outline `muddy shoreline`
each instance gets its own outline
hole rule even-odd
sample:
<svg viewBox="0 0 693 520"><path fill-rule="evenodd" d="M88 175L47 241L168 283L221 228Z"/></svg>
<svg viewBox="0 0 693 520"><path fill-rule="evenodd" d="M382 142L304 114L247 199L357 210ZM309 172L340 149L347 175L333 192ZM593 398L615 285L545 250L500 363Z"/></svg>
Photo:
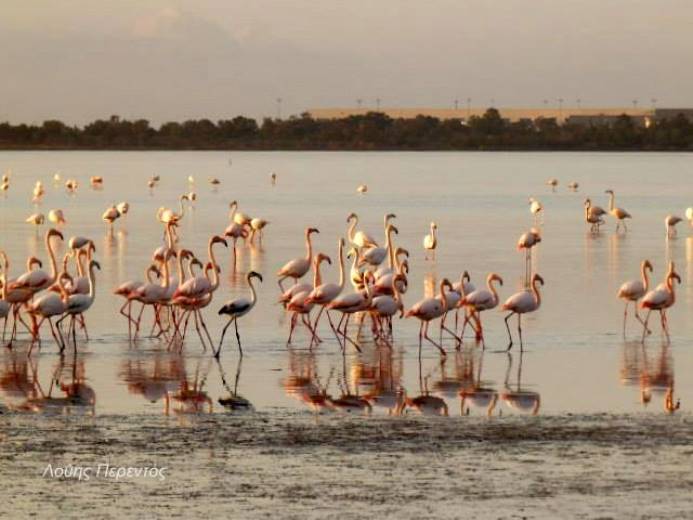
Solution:
<svg viewBox="0 0 693 520"><path fill-rule="evenodd" d="M94 507L102 518L139 516L168 517L175 511L190 517L226 515L231 518L357 518L366 514L402 518L654 518L678 518L690 516L690 495L693 490L693 416L609 415L480 418L376 417L323 415L275 410L269 413L180 417L145 416L50 417L0 414L0 476L4 484L0 495L12 511L22 507L29 514L77 516ZM91 465L103 462L121 466L166 466L166 480L96 478L87 482L63 478L47 478L41 475L46 465Z"/></svg>

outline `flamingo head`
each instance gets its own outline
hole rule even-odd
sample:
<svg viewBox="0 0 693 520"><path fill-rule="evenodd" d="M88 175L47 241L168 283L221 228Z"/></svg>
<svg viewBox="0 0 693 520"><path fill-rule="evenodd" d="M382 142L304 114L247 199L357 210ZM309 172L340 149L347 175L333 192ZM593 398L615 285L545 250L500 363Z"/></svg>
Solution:
<svg viewBox="0 0 693 520"><path fill-rule="evenodd" d="M395 252L395 256L399 256L400 254L404 254L408 259L409 255L409 251L407 249L400 247L398 247Z"/></svg>
<svg viewBox="0 0 693 520"><path fill-rule="evenodd" d="M501 276L495 273L492 273L488 275L488 280L489 284L491 281L497 281L502 287L503 283L503 280Z"/></svg>
<svg viewBox="0 0 693 520"><path fill-rule="evenodd" d="M396 215L394 213L390 213L385 216L385 222L388 223L390 219L396 218Z"/></svg>
<svg viewBox="0 0 693 520"><path fill-rule="evenodd" d="M586 198L583 203L585 207L590 207L591 205L591 200L590 198Z"/></svg>
<svg viewBox="0 0 693 520"><path fill-rule="evenodd" d="M540 275L535 273L532 278L532 283L535 284L538 282L543 286L544 284L544 280Z"/></svg>
<svg viewBox="0 0 693 520"><path fill-rule="evenodd" d="M331 258L327 255L322 253L318 253L318 255L316 255L315 260L316 265L319 265L323 260L328 262L328 264L332 264Z"/></svg>
<svg viewBox="0 0 693 520"><path fill-rule="evenodd" d="M653 266L649 260L644 260L643 265L644 268L650 270L648 271L653 272Z"/></svg>
<svg viewBox="0 0 693 520"><path fill-rule="evenodd" d="M465 270L462 275L462 279L465 281L469 282L471 279L470 275L467 270Z"/></svg>
<svg viewBox="0 0 693 520"><path fill-rule="evenodd" d="M211 242L211 244L220 243L224 245L226 247L228 247L228 244L224 237L216 235L217 236L212 237Z"/></svg>
<svg viewBox="0 0 693 520"><path fill-rule="evenodd" d="M57 237L61 239L59 240L64 240L63 234L58 230L54 228L51 228L47 233L47 234L46 238L49 239L53 237Z"/></svg>
<svg viewBox="0 0 693 520"><path fill-rule="evenodd" d="M391 224L388 224L387 231L389 232L393 232L396 234L400 233L399 232L398 228Z"/></svg>
<svg viewBox="0 0 693 520"><path fill-rule="evenodd" d="M348 224L352 219L356 219L357 217L357 215L353 212L349 214L346 221Z"/></svg>
<svg viewBox="0 0 693 520"><path fill-rule="evenodd" d="M263 278L261 274L255 271L250 271L247 275L247 279L249 283L250 281L250 279L253 278L258 278L262 283L263 279Z"/></svg>
<svg viewBox="0 0 693 520"><path fill-rule="evenodd" d="M316 228L307 228L306 231L306 236L308 236L313 233L319 233L319 230Z"/></svg>
<svg viewBox="0 0 693 520"><path fill-rule="evenodd" d="M614 194L613 190L609 189L607 190L605 190L605 194L613 195Z"/></svg>
<svg viewBox="0 0 693 520"><path fill-rule="evenodd" d="M101 270L101 268L100 264L96 260L92 260L90 263L90 268L95 268L99 270Z"/></svg>

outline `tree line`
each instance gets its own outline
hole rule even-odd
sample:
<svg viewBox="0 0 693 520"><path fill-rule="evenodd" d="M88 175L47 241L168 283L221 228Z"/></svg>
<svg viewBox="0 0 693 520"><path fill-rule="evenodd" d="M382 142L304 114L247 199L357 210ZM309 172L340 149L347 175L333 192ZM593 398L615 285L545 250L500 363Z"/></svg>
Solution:
<svg viewBox="0 0 693 520"><path fill-rule="evenodd" d="M59 120L48 120L39 125L0 123L0 149L44 149L147 150L151 149L242 150L693 150L693 125L682 113L671 119L657 120L646 126L624 114L606 124L558 124L555 119L544 118L511 122L502 118L498 110L490 108L481 117L473 116L467 121L456 119L442 120L427 116L405 119L390 118L384 113L374 112L331 120L315 119L308 114L282 119L266 118L259 123L254 119L241 116L214 122L208 119L167 122L155 128L145 119L129 120L116 116L92 122L81 127L67 125Z"/></svg>

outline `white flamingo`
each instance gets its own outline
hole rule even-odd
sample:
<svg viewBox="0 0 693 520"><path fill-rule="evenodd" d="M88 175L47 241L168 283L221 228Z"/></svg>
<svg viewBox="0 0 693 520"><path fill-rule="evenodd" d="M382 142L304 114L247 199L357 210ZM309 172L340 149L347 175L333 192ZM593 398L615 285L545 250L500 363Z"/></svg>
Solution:
<svg viewBox="0 0 693 520"><path fill-rule="evenodd" d="M513 347L513 340L508 321L515 313L518 317L518 331L520 342L520 348L523 349L523 343L521 323L521 315L537 311L541 304L541 296L537 286L537 282L544 286L544 279L538 274L534 274L531 281L531 290L524 290L514 294L508 298L502 306L501 309L505 311L510 311L508 315L504 319L509 337L508 351Z"/></svg>
<svg viewBox="0 0 693 520"><path fill-rule="evenodd" d="M626 302L624 310L623 329L623 333L625 336L628 306L632 301L634 309L634 314L637 320L644 326L644 322L638 313L637 307L638 305L638 300L644 296L648 292L650 283L648 273L653 271L653 267L649 260L644 260L641 264L641 280L633 280L623 283L619 289L618 293L618 297Z"/></svg>
<svg viewBox="0 0 693 520"><path fill-rule="evenodd" d="M89 294L76 294L68 296L66 303L65 314L57 321L56 325L59 329L62 321L69 317L71 318L70 323L70 327L72 331L73 344L75 349L77 348L76 342L75 321L78 316L84 322L83 314L92 306L95 299L95 294L96 286L94 268L101 270L98 261L92 260L89 265L89 273L90 287Z"/></svg>
<svg viewBox="0 0 693 520"><path fill-rule="evenodd" d="M431 222L430 227L430 233L425 236L423 240L423 246L426 251L425 259L428 259L428 252L431 251L432 253L432 259L435 260L435 252L437 245L438 241L437 234L437 225L435 222Z"/></svg>
<svg viewBox="0 0 693 520"><path fill-rule="evenodd" d="M452 285L447 279L443 279L440 284L440 291L438 296L425 298L416 303L405 315L407 317L415 317L420 320L419 339L419 349L421 349L423 337L439 349L441 355L445 356L446 353L442 345L431 339L428 335L428 328L431 321L443 316L447 309L447 301L445 293L445 289L451 289Z"/></svg>
<svg viewBox="0 0 693 520"><path fill-rule="evenodd" d="M465 318L462 333L463 335L466 324L472 319L477 325L471 324L475 331L477 341L481 341L485 347L485 343L480 315L481 312L495 308L499 302L498 294L493 282L498 282L502 287L503 283L502 277L495 273L490 273L487 277L487 288L483 289L478 289L466 295L460 302L460 306L468 308L469 316Z"/></svg>
<svg viewBox="0 0 693 520"><path fill-rule="evenodd" d="M243 355L237 319L249 313L255 305L257 301L257 296L255 288L252 282L252 278L257 278L262 282L262 275L254 271L250 271L247 275L246 278L251 294L249 299L244 297L238 298L228 302L219 310L218 314L229 317L229 321L223 329L218 349L215 353L215 357L219 359L221 349L226 331L231 324L234 323L239 350L241 356Z"/></svg>
<svg viewBox="0 0 693 520"><path fill-rule="evenodd" d="M681 279L679 275L674 269L672 264L671 272L667 275L666 286L664 289L658 288L645 294L640 303L640 308L648 310L645 320L643 331L642 341L644 341L648 329L647 325L649 321L650 313L654 310L659 311L662 329L669 341L669 331L666 310L674 305L676 301L675 288L674 290L673 280L677 280L680 285Z"/></svg>
<svg viewBox="0 0 693 520"><path fill-rule="evenodd" d="M277 273L280 288L284 293L284 289L282 282L287 278L292 278L296 281L304 276L310 268L312 259L312 249L311 234L320 232L317 228L306 228L305 232L306 252L306 256L304 257L296 258L286 263Z"/></svg>
<svg viewBox="0 0 693 520"><path fill-rule="evenodd" d="M625 220L633 217L625 210L621 208L615 206L615 196L614 191L610 189L605 191L606 194L609 194L609 212L613 217L617 219L616 231L618 231L621 225L623 225L624 231L627 231Z"/></svg>
<svg viewBox="0 0 693 520"><path fill-rule="evenodd" d="M347 237L350 243L359 249L367 247L377 246L377 244L373 237L364 231L356 231L355 229L358 223L358 217L355 213L351 213L347 218L347 223L350 224L347 231Z"/></svg>

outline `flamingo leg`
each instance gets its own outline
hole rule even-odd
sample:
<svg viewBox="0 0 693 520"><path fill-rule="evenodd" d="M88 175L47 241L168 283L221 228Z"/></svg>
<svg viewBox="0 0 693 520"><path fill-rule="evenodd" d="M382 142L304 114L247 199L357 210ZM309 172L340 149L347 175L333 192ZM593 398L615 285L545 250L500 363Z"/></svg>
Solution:
<svg viewBox="0 0 693 520"><path fill-rule="evenodd" d="M243 355L243 349L242 351L240 336L237 323L238 323L237 319L234 319L234 323L236 338L238 343L239 351L241 358Z"/></svg>
<svg viewBox="0 0 693 520"><path fill-rule="evenodd" d="M508 352L512 347L513 343L512 335L510 330L508 321L512 316L515 312L510 312L504 319L505 324L507 332L508 332L509 340L509 344L507 348Z"/></svg>
<svg viewBox="0 0 693 520"><path fill-rule="evenodd" d="M430 322L426 321L424 327L424 338L428 340L431 343L438 348L442 356L446 356L446 352L445 351L441 345L437 343L428 336L428 327Z"/></svg>
<svg viewBox="0 0 693 520"><path fill-rule="evenodd" d="M518 332L520 340L520 344L521 352L523 352L523 340L522 335L521 318L521 314L519 313L517 313L518 319Z"/></svg>
<svg viewBox="0 0 693 520"><path fill-rule="evenodd" d="M647 324L648 324L651 312L651 308L650 310L649 308L646 316L644 325L643 330L643 334L641 339L642 340L640 341L644 343L645 338L647 329Z"/></svg>
<svg viewBox="0 0 693 520"><path fill-rule="evenodd" d="M290 324L290 332L287 344L291 344L292 337L294 330L297 318L297 314L294 312L291 317Z"/></svg>
<svg viewBox="0 0 693 520"><path fill-rule="evenodd" d="M228 328L235 319L236 318L231 318L223 329L218 348L217 349L215 353L214 351L214 356L217 360L220 358L220 354L221 348L223 344L224 337Z"/></svg>
<svg viewBox="0 0 693 520"><path fill-rule="evenodd" d="M644 326L645 326L645 324L638 312L637 307L637 302L633 302L634 310L634 314L637 320ZM646 328L647 334L651 334L652 331L648 328Z"/></svg>
<svg viewBox="0 0 693 520"><path fill-rule="evenodd" d="M201 325L204 331L209 342L211 348L213 348L213 344L212 339L202 315L201 311L198 308L196 311L199 316L200 322Z"/></svg>
<svg viewBox="0 0 693 520"><path fill-rule="evenodd" d="M343 350L344 346L341 341L338 335L338 328L335 328L335 327L328 309L326 313L328 320L336 339L337 339L341 349ZM341 319L338 326L338 327L341 326Z"/></svg>

